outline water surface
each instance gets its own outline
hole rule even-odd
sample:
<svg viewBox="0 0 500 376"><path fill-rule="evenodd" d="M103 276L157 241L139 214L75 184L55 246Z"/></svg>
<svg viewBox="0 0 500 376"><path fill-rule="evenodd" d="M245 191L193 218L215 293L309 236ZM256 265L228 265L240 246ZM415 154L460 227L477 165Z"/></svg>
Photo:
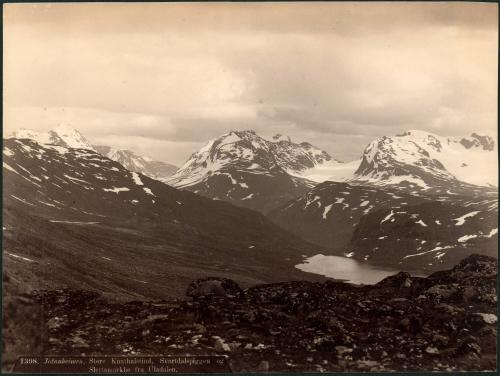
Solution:
<svg viewBox="0 0 500 376"><path fill-rule="evenodd" d="M350 258L337 256L327 256L320 254L304 259L304 263L295 266L302 271L322 275L331 278L338 279L357 284L374 284L389 276L393 275L399 272L400 270L385 268L364 263L358 261Z"/></svg>

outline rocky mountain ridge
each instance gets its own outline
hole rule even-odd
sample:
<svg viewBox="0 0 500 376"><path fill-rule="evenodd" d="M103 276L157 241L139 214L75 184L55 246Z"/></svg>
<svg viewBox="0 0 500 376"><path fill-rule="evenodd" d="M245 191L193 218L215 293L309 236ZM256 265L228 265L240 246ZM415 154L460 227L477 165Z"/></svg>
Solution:
<svg viewBox="0 0 500 376"><path fill-rule="evenodd" d="M30 139L42 145L53 145L67 148L86 149L95 151L121 164L130 171L141 173L156 180L164 181L177 171L178 167L168 163L154 160L150 157L138 155L134 152L130 150L118 149L108 146L100 145L91 145L89 141L77 130L68 125L62 124L47 132L41 132L25 129L21 129L12 133L13 134L7 138Z"/></svg>
<svg viewBox="0 0 500 376"><path fill-rule="evenodd" d="M475 133L469 138L463 138L459 141L435 135L424 131L413 130L392 137L384 136L373 141L364 150L361 162L352 180L363 183L384 186L400 186L418 190L441 189L445 191L449 189L467 189L468 185L497 186L498 170L494 152L496 144L490 136L480 136Z"/></svg>
<svg viewBox="0 0 500 376"><path fill-rule="evenodd" d="M171 184L177 187L188 187L206 180L210 175L224 167L226 168L233 167L240 170L250 170L255 173L270 174L279 169L285 172L298 174L306 170L333 160L330 155L306 142L298 144L291 141L289 137L286 138L280 135L276 135L271 142L259 136L252 130L245 131L232 131L210 141L202 148L191 156L188 160L171 179Z"/></svg>
<svg viewBox="0 0 500 376"><path fill-rule="evenodd" d="M101 154L123 165L127 169L131 171L143 174L153 179L164 182L178 170L178 167L168 163L154 160L147 156L141 156L130 150L122 149L116 149L108 146L94 145L94 148Z"/></svg>
<svg viewBox="0 0 500 376"><path fill-rule="evenodd" d="M27 139L33 140L40 144L45 144L59 146L69 148L73 148L86 149L95 151L94 147L90 145L88 141L80 132L68 125L64 124L60 124L53 129L47 132L42 132L26 129L21 129L15 132L8 138Z"/></svg>
<svg viewBox="0 0 500 376"><path fill-rule="evenodd" d="M210 198L227 201L239 206L246 207L265 212L276 206L305 192L315 184L311 181L301 178L300 174L319 165L329 163L340 164L325 152L307 143L297 144L281 137L269 141L259 136L253 131L232 131L220 137L210 141L202 148L191 156L185 164L166 182L175 187L189 190Z"/></svg>

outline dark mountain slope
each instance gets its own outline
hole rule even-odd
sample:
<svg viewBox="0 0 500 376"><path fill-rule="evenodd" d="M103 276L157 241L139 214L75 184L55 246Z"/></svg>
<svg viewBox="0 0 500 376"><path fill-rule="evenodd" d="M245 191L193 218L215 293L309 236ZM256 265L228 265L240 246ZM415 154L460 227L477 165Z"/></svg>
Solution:
<svg viewBox="0 0 500 376"><path fill-rule="evenodd" d="M377 209L398 206L402 206L425 201L424 197L402 193L394 189L383 189L367 186L333 182L323 182L306 194L274 210L268 215L274 222L307 240L330 249L342 250L348 244L361 217Z"/></svg>
<svg viewBox="0 0 500 376"><path fill-rule="evenodd" d="M227 203L210 200L186 191L180 191L140 174L130 172L118 163L89 150L65 148L38 144L30 140L4 139L4 257L6 273L13 275L18 282L54 286L61 284L76 285L82 284L111 294L159 297L166 293L177 294L192 277L221 273L246 284L308 277L292 267L301 260L303 254L314 254L317 248L281 229L259 213L235 207Z"/></svg>
<svg viewBox="0 0 500 376"><path fill-rule="evenodd" d="M395 188L385 188L348 183L325 182L317 186L305 195L274 210L268 215L275 223L311 242L330 249L331 253L344 255L390 267L407 269L432 270L449 267L468 254L479 253L494 255L498 239L497 228L498 199L497 194L493 189L473 189L462 195L446 195L426 194L422 192L410 194ZM462 221L457 222L460 216L471 215Z"/></svg>
<svg viewBox="0 0 500 376"><path fill-rule="evenodd" d="M397 268L427 270L443 269L474 253L497 257L498 247L498 223L496 201L479 203L460 204L434 201L397 208L381 209L363 217L357 226L348 248L352 253L352 257Z"/></svg>

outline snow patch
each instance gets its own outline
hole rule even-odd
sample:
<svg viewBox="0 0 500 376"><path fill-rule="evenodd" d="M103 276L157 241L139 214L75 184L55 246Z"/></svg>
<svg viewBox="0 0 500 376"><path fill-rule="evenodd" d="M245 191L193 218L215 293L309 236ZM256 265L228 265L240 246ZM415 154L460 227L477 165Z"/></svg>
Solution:
<svg viewBox="0 0 500 376"><path fill-rule="evenodd" d="M484 235L484 237L486 237L490 238L494 236L494 235L498 233L498 229L496 228L494 229L492 229L488 235Z"/></svg>
<svg viewBox="0 0 500 376"><path fill-rule="evenodd" d="M100 222L93 222L75 221L57 220L49 220L49 222L56 223L76 224L97 224Z"/></svg>
<svg viewBox="0 0 500 376"><path fill-rule="evenodd" d="M66 174L64 174L62 175L69 179L73 181L79 182L87 184L91 184L89 182L76 178L73 177Z"/></svg>
<svg viewBox="0 0 500 376"><path fill-rule="evenodd" d="M323 219L327 219L327 215L330 211L333 205L334 204L330 204L330 205L325 206L322 216L323 216Z"/></svg>
<svg viewBox="0 0 500 376"><path fill-rule="evenodd" d="M103 190L107 192L112 192L118 194L120 192L130 191L130 189L126 187L114 187L109 189L105 188Z"/></svg>
<svg viewBox="0 0 500 376"><path fill-rule="evenodd" d="M446 247L437 246L431 250L415 254L408 255L403 257L402 259L405 259L422 255L433 252L437 252L437 251L446 249L453 248L453 246L444 246Z"/></svg>
<svg viewBox="0 0 500 376"><path fill-rule="evenodd" d="M471 239L476 238L477 238L477 235L473 234L474 235L465 235L457 239L458 242L462 243L466 242Z"/></svg>
<svg viewBox="0 0 500 376"><path fill-rule="evenodd" d="M135 184L139 186L143 186L144 185L138 173L134 172L132 172L132 178Z"/></svg>
<svg viewBox="0 0 500 376"><path fill-rule="evenodd" d="M14 154L9 148L5 147L3 150L3 154L7 156L13 156Z"/></svg>
<svg viewBox="0 0 500 376"><path fill-rule="evenodd" d="M26 204L31 206L35 206L35 205L25 200L14 195L10 195L10 196L19 201Z"/></svg>
<svg viewBox="0 0 500 376"><path fill-rule="evenodd" d="M465 222L466 219L474 216L478 214L480 212L478 211L475 211L468 213L458 218L452 220L458 222L454 225L457 226L462 226Z"/></svg>
<svg viewBox="0 0 500 376"><path fill-rule="evenodd" d="M311 200L309 196L306 203L306 205L304 206L304 210L305 209L311 204L320 199L320 196L316 196Z"/></svg>
<svg viewBox="0 0 500 376"><path fill-rule="evenodd" d="M33 262L35 261L29 258L25 257L15 254L9 252L5 252L8 253L6 254L14 258L29 262Z"/></svg>
<svg viewBox="0 0 500 376"><path fill-rule="evenodd" d="M387 221L392 218L394 214L393 210L391 210L391 212L379 223L381 224Z"/></svg>
<svg viewBox="0 0 500 376"><path fill-rule="evenodd" d="M150 188L144 187L143 189L146 193L146 194L156 197ZM154 204L154 201L153 202Z"/></svg>

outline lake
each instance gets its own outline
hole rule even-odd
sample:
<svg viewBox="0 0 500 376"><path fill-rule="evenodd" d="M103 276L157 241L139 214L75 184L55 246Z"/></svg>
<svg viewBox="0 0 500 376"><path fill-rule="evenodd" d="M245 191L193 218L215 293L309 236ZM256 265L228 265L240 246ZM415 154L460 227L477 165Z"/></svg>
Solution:
<svg viewBox="0 0 500 376"><path fill-rule="evenodd" d="M360 284L374 284L389 276L393 275L399 272L400 270L385 268L364 263L358 261L350 258L337 256L327 256L319 254L304 260L304 263L296 265L295 267L305 272L323 275L327 277L346 281L351 283Z"/></svg>

